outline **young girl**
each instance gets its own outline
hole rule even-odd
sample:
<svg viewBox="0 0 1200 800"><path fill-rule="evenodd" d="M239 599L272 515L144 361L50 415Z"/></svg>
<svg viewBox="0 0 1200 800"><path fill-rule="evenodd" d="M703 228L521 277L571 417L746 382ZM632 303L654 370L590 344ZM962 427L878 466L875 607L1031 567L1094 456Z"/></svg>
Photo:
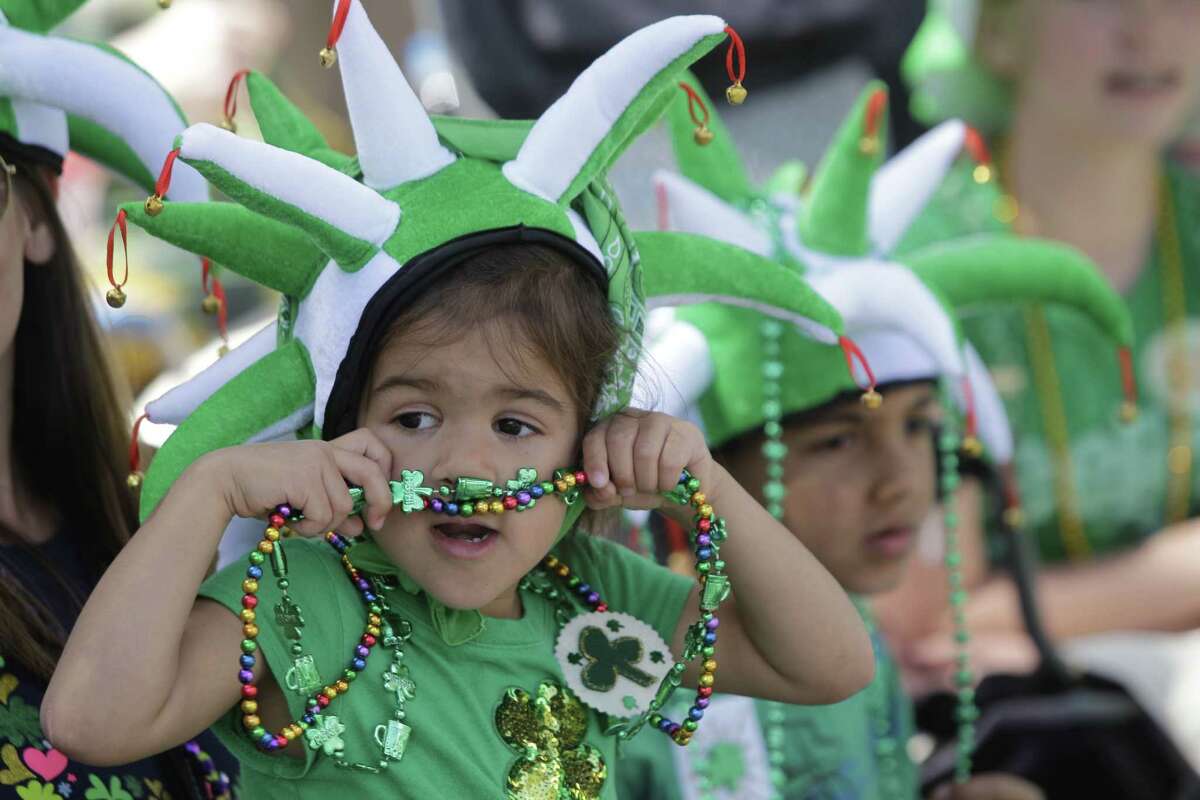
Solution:
<svg viewBox="0 0 1200 800"><path fill-rule="evenodd" d="M937 382L943 381L950 395L964 376L954 318L961 309L979 302L1056 302L1086 312L1120 343L1128 344L1129 322L1120 301L1084 258L1064 247L1001 236L950 242L892 263L890 252L962 144L963 127L953 122L929 134L875 174L882 152L887 99L881 87L869 86L843 125L805 196L771 195L752 187L731 144L696 147L683 100L669 110L676 153L685 175L656 175L663 221L677 229L779 243L774 258L810 273L812 284L835 303L874 367L885 399L880 409L865 409L837 361L750 310L702 305L675 311L676 323L651 346L650 356L673 367L680 341L701 341L701 355L691 348L688 371L714 377L688 386L717 459L741 483L755 488L766 504L856 598L870 625L868 598L895 589L911 565L918 537L941 494L949 498L943 549L948 576L935 587L943 601L927 613L937 618L963 599L955 514L959 497L979 494L975 482L959 484L958 416L938 397ZM916 770L905 749L912 730L910 704L882 637L874 636L877 678L865 692L833 706L814 709L724 696L713 704L724 720L719 730L698 732L696 753L670 754L651 739L635 742L621 788L627 797L681 798L792 797L916 798L919 794ZM938 791L962 797L1038 797L1038 790L1012 775L970 775L974 714L970 664L959 652L959 784ZM975 422L990 452L1003 448L1003 421L983 416ZM964 406L968 434L980 412L997 406L973 402L987 387L976 373ZM706 124L720 137L720 123L711 114ZM956 633L966 640L960 616Z"/></svg>
<svg viewBox="0 0 1200 800"><path fill-rule="evenodd" d="M717 17L677 17L634 34L603 57L534 125L496 122L431 124L357 2L341 3L323 60L340 64L358 149L361 183L312 159L201 125L187 130L171 156L191 163L242 206L149 203L139 222L173 240L184 238L285 293L277 347L255 361L235 351L184 391L198 406L158 454L144 486L145 525L88 603L44 705L49 732L69 751L101 763L148 751L212 724L243 760L245 792L257 798L345 795L404 797L614 797L615 734L647 721L684 745L699 726L720 665L719 686L796 702L829 702L857 692L871 676L870 645L852 606L828 573L715 463L695 428L666 416L624 409L639 348L643 296L707 295L760 306L836 342L837 316L788 272L731 247L696 237L628 234L601 175L674 87L678 70L726 37ZM676 513L694 526L704 589L579 530L582 508L657 507L668 489L694 506ZM229 518L267 512L271 525L249 560L202 583L205 569ZM698 688L686 718L672 721L657 713L672 686L681 682ZM249 444L291 432L310 434L313 441ZM756 277L724 288L715 280L735 273ZM362 491L361 517L346 484Z"/></svg>
<svg viewBox="0 0 1200 800"><path fill-rule="evenodd" d="M25 798L108 797L229 797L229 781L221 772L235 766L210 738L178 748L159 747L100 768L70 759L49 741L38 709L65 642L89 593L136 526L136 509L126 486L122 459L126 409L93 316L93 301L55 207L63 161L70 149L88 155L128 179L151 188L153 163L185 124L171 97L144 72L101 46L46 34L82 3L0 0L0 796ZM199 175L180 174L172 195L183 200L202 200L207 192Z"/></svg>
<svg viewBox="0 0 1200 800"><path fill-rule="evenodd" d="M1118 384L1097 368L1096 332L1051 309L982 309L964 327L996 378L1017 435L1016 463L1029 533L1035 537L1045 563L1038 589L1049 633L1061 638L1115 630L1185 630L1200 625L1200 607L1194 594L1177 590L1195 581L1197 485L1194 383L1196 375L1195 319L1200 303L1197 181L1163 157L1192 107L1200 80L1200 5L1193 2L1038 2L1034 0L985 0L946 5L947 14L933 13L912 51L912 69L929 119L955 114L983 127L999 163L998 179L978 183L969 164L953 172L903 247L979 231L1008 229L1069 242L1089 254L1130 307L1137 337L1134 355L1142 400L1138 417L1125 427L1116 423L1122 400ZM977 589L969 612L1000 654L1011 650L1021 624L1010 584L997 577Z"/></svg>

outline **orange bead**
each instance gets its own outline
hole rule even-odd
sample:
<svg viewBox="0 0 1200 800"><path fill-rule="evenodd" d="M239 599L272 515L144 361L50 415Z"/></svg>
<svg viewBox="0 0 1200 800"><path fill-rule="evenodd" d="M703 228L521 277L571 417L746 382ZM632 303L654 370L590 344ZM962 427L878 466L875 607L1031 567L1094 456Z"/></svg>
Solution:
<svg viewBox="0 0 1200 800"><path fill-rule="evenodd" d="M562 479L554 481L554 485L557 492L561 494L566 492L568 488L566 482Z"/></svg>
<svg viewBox="0 0 1200 800"><path fill-rule="evenodd" d="M707 500L706 495L702 492L696 492L691 498L690 502L694 505L698 507L704 505Z"/></svg>
<svg viewBox="0 0 1200 800"><path fill-rule="evenodd" d="M552 555L548 555L544 561L545 566L550 569L553 569L557 567L560 561L556 557Z"/></svg>
<svg viewBox="0 0 1200 800"><path fill-rule="evenodd" d="M335 686L339 693L343 693L347 692L349 688L349 684L344 680L338 680Z"/></svg>
<svg viewBox="0 0 1200 800"><path fill-rule="evenodd" d="M256 715L247 715L243 717L243 726L248 729L253 729L257 727L261 724L260 718Z"/></svg>
<svg viewBox="0 0 1200 800"><path fill-rule="evenodd" d="M274 544L269 541L261 541L258 545L257 549L261 552L265 554L271 554L274 550Z"/></svg>
<svg viewBox="0 0 1200 800"><path fill-rule="evenodd" d="M258 626L252 623L248 623L243 626L243 633L245 638L253 639L257 637L259 632Z"/></svg>
<svg viewBox="0 0 1200 800"><path fill-rule="evenodd" d="M373 626L379 626L382 624L382 620L380 616L372 613L373 614L369 614L368 619L369 624Z"/></svg>
<svg viewBox="0 0 1200 800"><path fill-rule="evenodd" d="M567 577L570 575L570 571L569 567L565 564L560 563L557 569L557 574L561 577Z"/></svg>

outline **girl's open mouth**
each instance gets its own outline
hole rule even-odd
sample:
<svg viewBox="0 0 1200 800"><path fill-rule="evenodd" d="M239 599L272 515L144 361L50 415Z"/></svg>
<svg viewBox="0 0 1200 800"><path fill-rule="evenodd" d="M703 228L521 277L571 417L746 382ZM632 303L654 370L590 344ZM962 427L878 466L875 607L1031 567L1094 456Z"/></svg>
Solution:
<svg viewBox="0 0 1200 800"><path fill-rule="evenodd" d="M470 522L456 521L442 523L432 526L433 536L438 548L447 554L459 558L467 558L478 557L489 551L499 536L498 531L486 525Z"/></svg>

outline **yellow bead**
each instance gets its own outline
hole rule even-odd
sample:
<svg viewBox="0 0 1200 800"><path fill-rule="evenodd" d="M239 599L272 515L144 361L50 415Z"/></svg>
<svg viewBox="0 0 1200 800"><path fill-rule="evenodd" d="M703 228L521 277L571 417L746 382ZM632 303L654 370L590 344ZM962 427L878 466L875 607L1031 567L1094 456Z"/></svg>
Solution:
<svg viewBox="0 0 1200 800"><path fill-rule="evenodd" d="M379 627L375 626L367 626L367 632L373 636L377 637L381 635Z"/></svg>
<svg viewBox="0 0 1200 800"><path fill-rule="evenodd" d="M144 209L147 215L153 217L157 216L162 213L164 206L163 199L157 195L151 195L146 200L144 204Z"/></svg>
<svg viewBox="0 0 1200 800"><path fill-rule="evenodd" d="M702 517L706 518L710 518L713 514L713 508L708 504L706 503L699 506L698 510L698 514Z"/></svg>
<svg viewBox="0 0 1200 800"><path fill-rule="evenodd" d="M249 594L253 594L257 593L259 586L256 580L247 578L243 581L242 586L244 593Z"/></svg>
<svg viewBox="0 0 1200 800"><path fill-rule="evenodd" d="M568 472L564 475L563 479L562 479L568 488L574 488L576 485L576 479L573 473Z"/></svg>
<svg viewBox="0 0 1200 800"><path fill-rule="evenodd" d="M253 729L257 727L261 724L260 718L256 715L247 715L243 717L243 726L248 729Z"/></svg>
<svg viewBox="0 0 1200 800"><path fill-rule="evenodd" d="M252 609L242 609L240 613L240 618L245 623L250 623L256 621L256 612Z"/></svg>
<svg viewBox="0 0 1200 800"><path fill-rule="evenodd" d="M325 47L320 50L319 55L319 61L322 67L327 69L332 67L337 61L337 55L335 50L331 48Z"/></svg>
<svg viewBox="0 0 1200 800"><path fill-rule="evenodd" d="M550 555L545 558L544 563L547 568L552 569L556 568L560 562L554 555Z"/></svg>
<svg viewBox="0 0 1200 800"><path fill-rule="evenodd" d="M707 146L714 138L714 133L707 126L702 124L695 129L693 133L693 138L696 144L700 146Z"/></svg>
<svg viewBox="0 0 1200 800"><path fill-rule="evenodd" d="M264 535L266 539L273 542L278 540L280 537L280 532L275 527L269 527L265 530Z"/></svg>
<svg viewBox="0 0 1200 800"><path fill-rule="evenodd" d="M125 304L127 297L125 292L119 287L113 287L106 292L106 300L109 306L115 309L121 308Z"/></svg>
<svg viewBox="0 0 1200 800"><path fill-rule="evenodd" d="M709 673L714 673L717 669L717 662L713 659L707 659L703 664L702 668L704 672Z"/></svg>
<svg viewBox="0 0 1200 800"><path fill-rule="evenodd" d="M699 686L704 687L709 687L713 686L715 680L713 674L709 673L704 673L699 677L698 682Z"/></svg>
<svg viewBox="0 0 1200 800"><path fill-rule="evenodd" d="M293 740L297 737L298 733L294 727L289 726L282 731L282 735L289 741Z"/></svg>
<svg viewBox="0 0 1200 800"><path fill-rule="evenodd" d="M740 81L735 81L732 85L726 88L726 97L728 102L733 105L741 105L747 98L748 92Z"/></svg>
<svg viewBox="0 0 1200 800"><path fill-rule="evenodd" d="M349 688L349 684L344 680L338 680L335 686L339 693L343 693L347 692Z"/></svg>
<svg viewBox="0 0 1200 800"><path fill-rule="evenodd" d="M271 554L274 550L274 544L270 541L264 541L259 542L257 549L264 554Z"/></svg>
<svg viewBox="0 0 1200 800"><path fill-rule="evenodd" d="M258 708L257 702L254 700L243 700L240 707L244 714L251 715L256 713Z"/></svg>
<svg viewBox="0 0 1200 800"><path fill-rule="evenodd" d="M326 686L323 690L323 694L330 699L336 698L338 691L335 686Z"/></svg>
<svg viewBox="0 0 1200 800"><path fill-rule="evenodd" d="M698 507L704 505L707 500L706 495L702 492L696 492L691 498L690 502L694 505Z"/></svg>
<svg viewBox="0 0 1200 800"><path fill-rule="evenodd" d="M502 514L505 510L503 502L499 500L493 500L490 504L490 509L493 514Z"/></svg>

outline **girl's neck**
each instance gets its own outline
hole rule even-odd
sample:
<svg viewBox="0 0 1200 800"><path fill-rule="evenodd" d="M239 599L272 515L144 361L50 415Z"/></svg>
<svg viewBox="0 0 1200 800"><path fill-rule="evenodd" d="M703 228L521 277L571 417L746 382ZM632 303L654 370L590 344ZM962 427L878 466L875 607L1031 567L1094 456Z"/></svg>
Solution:
<svg viewBox="0 0 1200 800"><path fill-rule="evenodd" d="M1006 154L1006 180L1010 191L1017 197L1020 212L1016 224L1019 232L1054 239L1076 246L1094 260L1118 291L1127 290L1141 273L1155 230L1161 163L1160 153L1153 144L1091 136L1077 129L1061 130L1043 115L1022 112L1019 107L1015 112Z"/></svg>
<svg viewBox="0 0 1200 800"><path fill-rule="evenodd" d="M13 532L27 543L34 544L46 541L53 533L52 514L39 506L24 489L16 464L13 449L15 349L11 346L0 355L0 543L6 543L5 530Z"/></svg>

